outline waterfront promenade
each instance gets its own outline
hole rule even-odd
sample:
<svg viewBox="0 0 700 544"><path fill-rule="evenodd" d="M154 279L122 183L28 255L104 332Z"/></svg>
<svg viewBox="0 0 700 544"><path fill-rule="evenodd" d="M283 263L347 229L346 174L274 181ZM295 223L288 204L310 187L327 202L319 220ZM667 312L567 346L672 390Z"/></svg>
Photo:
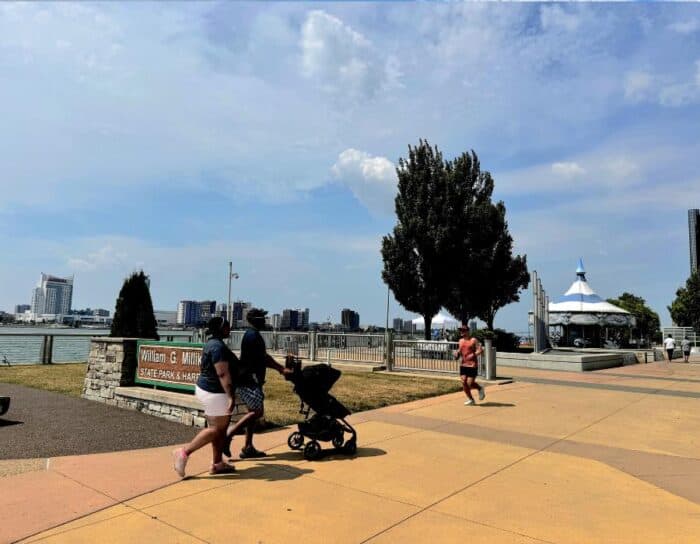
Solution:
<svg viewBox="0 0 700 544"><path fill-rule="evenodd" d="M286 447L287 429L259 435L257 444L272 453L268 459L237 461L238 475L207 476L208 451L195 453L187 472L195 476L180 482L170 467L169 448L46 459L45 469L0 479L0 542L133 542L290 542L455 542L486 543L697 542L700 531L700 364L652 363L589 373L578 373L502 368L500 373L514 376L514 383L488 386L486 401L479 406L464 407L462 394L453 394L352 415L358 431L359 447L356 458L332 457L309 463Z"/></svg>

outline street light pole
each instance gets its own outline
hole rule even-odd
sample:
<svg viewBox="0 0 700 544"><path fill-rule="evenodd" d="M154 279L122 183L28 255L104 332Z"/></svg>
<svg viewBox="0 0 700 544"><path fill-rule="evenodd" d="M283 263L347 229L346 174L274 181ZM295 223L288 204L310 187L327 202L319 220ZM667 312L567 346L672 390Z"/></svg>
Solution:
<svg viewBox="0 0 700 544"><path fill-rule="evenodd" d="M388 334L389 326L389 313L390 293L390 289L388 283L387 286L387 296L386 317L386 323L385 330Z"/></svg>
<svg viewBox="0 0 700 544"><path fill-rule="evenodd" d="M228 291L227 314L227 320L230 325L232 316L231 297L231 291L232 269L232 263L233 262L229 261L228 282Z"/></svg>
<svg viewBox="0 0 700 544"><path fill-rule="evenodd" d="M232 279L239 279L239 274L232 271L232 263L233 262L229 261L228 286L228 293L227 316L227 320L233 328L232 320L233 310L232 306L231 289L231 285Z"/></svg>

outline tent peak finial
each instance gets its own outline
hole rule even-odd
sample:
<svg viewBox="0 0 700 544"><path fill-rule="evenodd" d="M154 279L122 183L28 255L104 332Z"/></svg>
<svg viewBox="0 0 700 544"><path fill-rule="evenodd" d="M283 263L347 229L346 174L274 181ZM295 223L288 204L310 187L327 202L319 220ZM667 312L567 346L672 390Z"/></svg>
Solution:
<svg viewBox="0 0 700 544"><path fill-rule="evenodd" d="M585 271L583 263L582 258L579 258L578 265L576 271L577 276L581 279L585 281Z"/></svg>

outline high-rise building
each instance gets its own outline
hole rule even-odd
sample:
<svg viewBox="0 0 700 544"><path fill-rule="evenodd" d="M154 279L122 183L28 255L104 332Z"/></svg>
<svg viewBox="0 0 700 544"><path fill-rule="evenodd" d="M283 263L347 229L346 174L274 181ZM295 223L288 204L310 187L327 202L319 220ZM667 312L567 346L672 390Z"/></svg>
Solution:
<svg viewBox="0 0 700 544"><path fill-rule="evenodd" d="M347 330L358 330L359 328L360 318L358 313L346 308L341 311L341 323L343 327Z"/></svg>
<svg viewBox="0 0 700 544"><path fill-rule="evenodd" d="M399 318L394 318L393 321L393 325L392 327L394 331L398 332L402 332L404 323L403 319Z"/></svg>
<svg viewBox="0 0 700 544"><path fill-rule="evenodd" d="M15 306L14 313L17 314L22 314L26 312L31 310L31 305L29 304L20 304Z"/></svg>
<svg viewBox="0 0 700 544"><path fill-rule="evenodd" d="M33 291L31 306L31 313L38 315L67 315L71 312L73 284L74 278L62 278L42 273L41 278L37 286Z"/></svg>
<svg viewBox="0 0 700 544"><path fill-rule="evenodd" d="M303 309L283 309L280 322L280 330L308 330L309 326L309 308Z"/></svg>
<svg viewBox="0 0 700 544"><path fill-rule="evenodd" d="M690 270L691 274L698 271L698 263L700 255L700 209L690 209L688 212L689 240L690 260Z"/></svg>
<svg viewBox="0 0 700 544"><path fill-rule="evenodd" d="M178 325L193 326L203 325L212 317L216 315L216 302L211 300L201 301L184 300L179 302L177 312L176 320Z"/></svg>

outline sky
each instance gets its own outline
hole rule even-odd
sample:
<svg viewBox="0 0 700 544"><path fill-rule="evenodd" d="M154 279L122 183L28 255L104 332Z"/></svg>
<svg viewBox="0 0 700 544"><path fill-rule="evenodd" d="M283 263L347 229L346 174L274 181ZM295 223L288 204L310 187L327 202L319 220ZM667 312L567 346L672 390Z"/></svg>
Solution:
<svg viewBox="0 0 700 544"><path fill-rule="evenodd" d="M311 321L339 320L342 307L358 311L362 325L385 323L387 289L381 278L380 240L395 226L396 163L422 138L439 147L448 159L472 148L495 180L495 198L504 201L515 249L541 277L546 290L554 300L574 282L577 260L583 258L590 284L602 297L615 297L626 291L642 296L668 326L668 306L689 275L687 208L700 208L700 4L374 3L185 3L4 3L0 7L0 311L28 302L41 273L75 277L73 306L111 309L125 277L140 268L149 275L155 309L174 311L181 299L227 301L229 260L240 277L232 282L233 297L278 313L284 308L309 307ZM497 313L495 326L524 332L532 293L524 290L519 301ZM390 297L390 319L416 317Z"/></svg>

